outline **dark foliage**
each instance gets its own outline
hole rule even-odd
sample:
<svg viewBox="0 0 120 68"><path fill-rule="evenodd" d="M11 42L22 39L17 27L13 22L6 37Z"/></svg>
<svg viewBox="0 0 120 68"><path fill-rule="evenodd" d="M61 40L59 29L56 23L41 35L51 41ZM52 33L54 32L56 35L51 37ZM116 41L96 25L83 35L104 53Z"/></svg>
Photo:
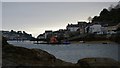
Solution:
<svg viewBox="0 0 120 68"><path fill-rule="evenodd" d="M4 37L2 37L2 45L7 45L8 44L6 38Z"/></svg>
<svg viewBox="0 0 120 68"><path fill-rule="evenodd" d="M109 11L106 9L104 9L101 11L99 16L95 16L92 21L93 22L98 21L96 22L100 22L100 24L105 25L103 24L107 24L111 26L111 25L115 25L119 23L120 23L120 8L114 9L114 8Z"/></svg>

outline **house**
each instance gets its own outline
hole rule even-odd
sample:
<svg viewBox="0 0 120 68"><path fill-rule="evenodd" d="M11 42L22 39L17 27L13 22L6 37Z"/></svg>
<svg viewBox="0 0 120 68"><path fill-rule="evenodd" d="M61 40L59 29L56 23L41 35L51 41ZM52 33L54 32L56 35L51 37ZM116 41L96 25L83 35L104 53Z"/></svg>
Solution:
<svg viewBox="0 0 120 68"><path fill-rule="evenodd" d="M74 32L78 30L79 26L78 24L68 24L66 28L68 31Z"/></svg>
<svg viewBox="0 0 120 68"><path fill-rule="evenodd" d="M84 28L86 27L87 23L85 22L78 22L79 27Z"/></svg>
<svg viewBox="0 0 120 68"><path fill-rule="evenodd" d="M120 22L117 26L117 28L116 32L120 34Z"/></svg>
<svg viewBox="0 0 120 68"><path fill-rule="evenodd" d="M64 29L59 29L58 31L54 31L53 34L55 36L60 39L64 39L66 30Z"/></svg>
<svg viewBox="0 0 120 68"><path fill-rule="evenodd" d="M107 34L116 34L117 32L116 33L117 27L118 26L108 26L107 29Z"/></svg>
<svg viewBox="0 0 120 68"><path fill-rule="evenodd" d="M45 37L44 35L45 39L46 39L49 37L47 36L52 34L52 30L46 30L45 33Z"/></svg>
<svg viewBox="0 0 120 68"><path fill-rule="evenodd" d="M78 22L79 27L78 30L80 33L80 34L84 34L85 32L85 28L87 25L87 23L85 22Z"/></svg>
<svg viewBox="0 0 120 68"><path fill-rule="evenodd" d="M103 27L99 24L94 24L90 26L89 27L89 33L102 34L103 34L103 30L102 32Z"/></svg>
<svg viewBox="0 0 120 68"><path fill-rule="evenodd" d="M38 39L45 39L45 38L44 34L40 34L37 38Z"/></svg>
<svg viewBox="0 0 120 68"><path fill-rule="evenodd" d="M68 24L66 28L67 28L67 30L72 32L76 31L80 31L80 33L84 33L85 32L86 22L79 22L76 24Z"/></svg>

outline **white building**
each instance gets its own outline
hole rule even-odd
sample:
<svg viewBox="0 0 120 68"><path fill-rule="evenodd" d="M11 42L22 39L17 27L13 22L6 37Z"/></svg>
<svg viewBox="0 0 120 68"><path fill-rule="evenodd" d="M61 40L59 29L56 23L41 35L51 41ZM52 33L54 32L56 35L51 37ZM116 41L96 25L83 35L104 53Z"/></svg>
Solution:
<svg viewBox="0 0 120 68"><path fill-rule="evenodd" d="M66 29L72 32L77 31L79 29L79 25L75 24L69 24L71 25L68 24L66 28L68 28Z"/></svg>
<svg viewBox="0 0 120 68"><path fill-rule="evenodd" d="M52 34L52 30L46 30L45 33L45 39L46 39L48 35Z"/></svg>
<svg viewBox="0 0 120 68"><path fill-rule="evenodd" d="M102 32L103 28L100 24L94 24L90 26L89 29L89 33L102 34L103 34L103 30Z"/></svg>
<svg viewBox="0 0 120 68"><path fill-rule="evenodd" d="M107 29L107 34L116 34L117 32L116 33L117 27L118 26L108 26Z"/></svg>

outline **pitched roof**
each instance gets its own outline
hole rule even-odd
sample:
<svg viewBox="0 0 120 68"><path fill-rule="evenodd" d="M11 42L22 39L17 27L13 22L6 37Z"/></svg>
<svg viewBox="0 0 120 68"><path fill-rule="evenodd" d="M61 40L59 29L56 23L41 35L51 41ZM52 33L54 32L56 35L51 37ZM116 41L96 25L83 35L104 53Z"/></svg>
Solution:
<svg viewBox="0 0 120 68"><path fill-rule="evenodd" d="M67 27L79 27L79 25L77 24L68 24Z"/></svg>

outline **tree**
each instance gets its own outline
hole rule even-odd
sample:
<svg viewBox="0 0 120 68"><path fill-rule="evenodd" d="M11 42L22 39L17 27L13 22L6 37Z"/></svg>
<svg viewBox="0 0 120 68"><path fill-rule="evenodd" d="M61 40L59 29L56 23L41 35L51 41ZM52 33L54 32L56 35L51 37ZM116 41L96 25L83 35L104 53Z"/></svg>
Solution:
<svg viewBox="0 0 120 68"><path fill-rule="evenodd" d="M115 7L111 4L109 8L107 9L110 11Z"/></svg>
<svg viewBox="0 0 120 68"><path fill-rule="evenodd" d="M108 26L110 26L117 25L120 21L120 1L117 6L114 7L112 4L109 8L109 9L104 8L100 13L99 16L94 16L92 20L92 22L94 22L96 21L101 22L99 23L103 25L108 24Z"/></svg>
<svg viewBox="0 0 120 68"><path fill-rule="evenodd" d="M94 16L92 20L92 22L97 21L99 21L99 16Z"/></svg>
<svg viewBox="0 0 120 68"><path fill-rule="evenodd" d="M105 8L101 11L100 16L104 16L102 17L107 16L109 15L109 11Z"/></svg>
<svg viewBox="0 0 120 68"><path fill-rule="evenodd" d="M17 33L13 30L9 31L12 33Z"/></svg>
<svg viewBox="0 0 120 68"><path fill-rule="evenodd" d="M23 33L23 34L27 34L24 30Z"/></svg>
<svg viewBox="0 0 120 68"><path fill-rule="evenodd" d="M114 8L116 9L120 8L120 0L118 3Z"/></svg>
<svg viewBox="0 0 120 68"><path fill-rule="evenodd" d="M89 24L91 21L92 23L92 17L88 17Z"/></svg>
<svg viewBox="0 0 120 68"><path fill-rule="evenodd" d="M12 29L11 32L14 32Z"/></svg>

